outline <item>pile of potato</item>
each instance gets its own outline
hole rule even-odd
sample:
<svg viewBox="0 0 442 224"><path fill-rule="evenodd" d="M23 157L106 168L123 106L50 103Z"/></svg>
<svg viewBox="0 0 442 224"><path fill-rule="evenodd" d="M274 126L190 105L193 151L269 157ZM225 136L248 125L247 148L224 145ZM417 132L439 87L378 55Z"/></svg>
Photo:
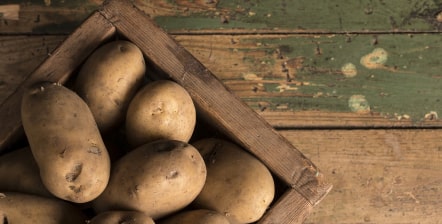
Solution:
<svg viewBox="0 0 442 224"><path fill-rule="evenodd" d="M27 89L22 100L21 116L29 147L21 148L0 156L0 223L6 224L17 223L89 223L93 224L114 223L206 224L253 223L260 219L274 199L275 186L271 173L259 160L234 143L222 138L195 138L195 129L197 118L195 107L188 92L175 82L168 80L148 81L143 53L132 42L116 40L99 47L81 66L73 84L69 88L56 83L39 83Z"/></svg>

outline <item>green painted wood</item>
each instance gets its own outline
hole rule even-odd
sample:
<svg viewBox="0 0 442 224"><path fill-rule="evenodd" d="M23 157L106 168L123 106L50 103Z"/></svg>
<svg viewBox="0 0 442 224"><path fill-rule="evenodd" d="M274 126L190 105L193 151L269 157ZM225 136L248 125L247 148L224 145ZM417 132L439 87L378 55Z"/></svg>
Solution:
<svg viewBox="0 0 442 224"><path fill-rule="evenodd" d="M346 0L334 1L313 0L305 1L296 0L256 1L219 0L215 10L201 13L196 13L190 16L178 13L174 16L157 16L155 20L165 28L171 31L177 30L212 29L262 29L275 31L314 32L371 32L424 31L439 31L442 27L441 22L436 20L438 12L442 11L442 1L438 0L390 0L386 1L380 0L370 0L350 1Z"/></svg>
<svg viewBox="0 0 442 224"><path fill-rule="evenodd" d="M249 81L249 91L243 94L244 100L257 108L265 104L267 110L291 111L314 110L336 112L375 113L392 119L410 119L417 122L437 118L442 112L442 62L442 34L422 35L380 35L376 36L358 35L350 36L344 35L294 36L252 37L239 39L239 43L231 46L232 54L240 54L243 62L248 68L244 73L224 79L225 83L238 83L241 79Z"/></svg>
<svg viewBox="0 0 442 224"><path fill-rule="evenodd" d="M299 0L263 0L259 1L237 0L177 0L143 1L134 1L135 5L153 17L158 24L169 32L263 32L308 32L328 33L367 32L439 32L442 28L442 23L440 13L442 9L442 0L361 0L357 1L341 0L330 1L316 0L303 1ZM103 0L73 0L69 1L53 0L2 0L0 6L10 4L20 5L19 20L1 18L4 13L0 11L0 33L43 33L47 34L56 33L68 34L82 22L91 12L99 7Z"/></svg>

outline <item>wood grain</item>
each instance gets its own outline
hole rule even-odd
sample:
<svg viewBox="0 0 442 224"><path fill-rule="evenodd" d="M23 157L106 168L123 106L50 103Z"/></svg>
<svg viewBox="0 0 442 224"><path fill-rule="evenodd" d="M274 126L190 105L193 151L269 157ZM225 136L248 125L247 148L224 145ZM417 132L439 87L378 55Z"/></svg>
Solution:
<svg viewBox="0 0 442 224"><path fill-rule="evenodd" d="M351 112L362 114L374 114L391 120L408 121L418 126L428 121L428 113L442 111L442 106L439 102L441 94L440 63L442 40L439 35L425 35L382 35L374 36L318 35L252 35L230 36L217 35L208 37L202 36L180 35L175 38L218 76L239 96L256 110L291 111ZM379 52L384 55L378 57ZM354 100L359 98L361 102Z"/></svg>
<svg viewBox="0 0 442 224"><path fill-rule="evenodd" d="M308 200L307 200L298 193L294 189L290 189L285 192L283 196L273 204L273 205L264 215L257 224L266 223L272 224L275 223L281 223L288 224L303 223L313 209L313 207Z"/></svg>
<svg viewBox="0 0 442 224"><path fill-rule="evenodd" d="M437 115L440 105L438 101L440 72L441 20L442 3L436 0L388 1L347 1L341 0L325 2L287 0L269 1L226 1L165 1L137 1L135 4L150 15L159 25L174 35L175 39L207 67L231 90L275 128L279 128L279 133L317 165L333 184L334 188L322 202L314 208L305 223L314 224L342 223L349 224L408 224L412 223L439 224L442 217L439 211L441 203L441 123ZM16 8L0 11L0 106L19 84L93 11L103 0L44 1L4 0L0 4L19 5L18 21ZM379 78L367 85L376 92L375 86L396 87L396 100L386 110L378 106L372 108L369 114L348 111L347 101L340 101L332 96L334 85L302 87L302 83L313 83L315 77L326 76L329 83L344 83L354 79L344 78L341 68L344 64L344 59L352 64L369 79L372 73ZM362 56L379 47L390 53L387 62L388 68L370 70L359 63ZM347 83L355 91L368 84L364 78L357 82ZM404 66L419 76L415 79L407 73L401 74L394 70L395 65L403 72ZM376 101L394 96L385 92L372 99ZM434 87L424 88L432 80ZM422 90L417 94L411 94L410 90ZM384 76L398 78L386 80ZM287 71L291 80L287 83ZM416 112L410 113L408 107Z"/></svg>
<svg viewBox="0 0 442 224"><path fill-rule="evenodd" d="M303 151L307 157L320 167L334 185L333 191L315 208L305 223L319 224L334 223L344 223L353 224L360 223L393 224L406 224L410 223L433 224L441 223L442 215L439 209L442 205L442 145L440 138L442 130L432 130L419 129L415 130L289 130L281 132L292 144Z"/></svg>
<svg viewBox="0 0 442 224"><path fill-rule="evenodd" d="M203 33L218 32L241 33L363 33L406 32L410 33L429 32L440 32L442 24L437 16L442 7L442 3L437 0L410 0L405 3L401 0L377 1L368 0L352 1L338 0L332 1L312 0L308 1L290 0L262 1L214 0L198 0L192 1L184 0L170 1L166 0L148 1L135 0L134 4L145 12L153 17L157 23L169 32L180 33ZM8 19L0 24L0 33L13 33L68 34L74 30L92 11L97 9L104 0L39 1L17 0L3 0L0 4L19 5L20 9L18 19ZM8 10L8 12L17 14L17 11Z"/></svg>

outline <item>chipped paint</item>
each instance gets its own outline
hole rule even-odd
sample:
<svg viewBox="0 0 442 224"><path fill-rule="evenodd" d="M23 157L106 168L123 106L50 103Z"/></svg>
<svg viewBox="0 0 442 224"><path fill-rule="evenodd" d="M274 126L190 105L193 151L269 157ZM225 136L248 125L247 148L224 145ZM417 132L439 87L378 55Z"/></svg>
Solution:
<svg viewBox="0 0 442 224"><path fill-rule="evenodd" d="M243 74L243 76L242 76L244 80L253 81L258 81L263 79L264 78L260 77L253 73L245 73L247 74Z"/></svg>
<svg viewBox="0 0 442 224"><path fill-rule="evenodd" d="M284 103L286 104L280 104L275 107L279 110L285 110L289 109L289 108L288 104Z"/></svg>
<svg viewBox="0 0 442 224"><path fill-rule="evenodd" d="M322 96L325 94L322 92L318 92L314 94L313 97L313 98L317 98Z"/></svg>
<svg viewBox="0 0 442 224"><path fill-rule="evenodd" d="M409 120L411 119L410 115L406 114L402 114L402 115L395 113L394 115L398 121L405 120Z"/></svg>
<svg viewBox="0 0 442 224"><path fill-rule="evenodd" d="M353 95L349 98L348 103L348 105L350 109L352 112L361 113L369 113L370 111L370 106L364 95Z"/></svg>
<svg viewBox="0 0 442 224"><path fill-rule="evenodd" d="M298 90L298 88L296 87L290 86L292 85L288 85L284 83L282 84L281 84L275 88L279 90L279 92L282 92L292 90L292 91L294 90Z"/></svg>
<svg viewBox="0 0 442 224"><path fill-rule="evenodd" d="M377 48L372 51L372 52L368 54L363 56L360 61L361 64L365 67L369 69L382 69L387 68L385 65L387 61L388 57L388 53L385 49L381 48Z"/></svg>
<svg viewBox="0 0 442 224"><path fill-rule="evenodd" d="M341 67L341 71L344 76L348 78L351 78L356 76L357 74L357 70L355 65L351 63L347 63L345 64Z"/></svg>
<svg viewBox="0 0 442 224"><path fill-rule="evenodd" d="M46 6L50 6L51 4L51 0L44 0L44 2Z"/></svg>
<svg viewBox="0 0 442 224"><path fill-rule="evenodd" d="M440 23L442 23L442 11L440 11L436 16L436 21Z"/></svg>
<svg viewBox="0 0 442 224"><path fill-rule="evenodd" d="M246 59L247 70L236 74L243 81L243 74L252 73L264 78L260 81L249 81L253 89L259 82L264 85L254 100L245 94L244 99L249 103L259 100L266 100L272 102L272 106L265 108L269 110L277 110L276 104L288 103L289 109L294 111L309 110L341 112L348 112L353 113L349 106L349 100L352 95L363 95L368 102L369 106L358 105L354 111L381 116L391 121L414 125L424 121L424 115L431 111L439 111L442 106L441 90L442 78L440 74L439 48L440 42L440 36L423 34L414 34L411 43L409 35L379 35L380 44L374 47L368 44L373 37L369 35L360 36L347 43L344 35L336 35L334 40L323 34L322 39L313 39L313 36L301 37L297 36L289 37L273 36L267 37L259 36L247 37L239 40L236 46L243 55L237 57ZM369 69L359 63L362 56L367 55L373 56L380 53L383 57L371 60L385 66L381 69ZM311 51L313 45L318 42L322 43L323 55L319 57ZM289 91L282 89L277 89L281 82L299 89L295 91ZM357 75L348 79L343 73L351 73L352 67L349 63L353 64L356 69ZM229 71L226 75L220 74L226 80L237 79ZM262 65L261 61L274 59L273 65ZM382 53L384 49L388 54L386 58ZM255 49L256 43L261 43L260 47ZM422 60L418 60L418 56L422 56ZM337 47L343 46L342 50ZM241 85L239 91L243 90Z"/></svg>
<svg viewBox="0 0 442 224"><path fill-rule="evenodd" d="M430 111L429 113L425 114L424 119L427 120L437 120L438 118L438 113L435 111Z"/></svg>

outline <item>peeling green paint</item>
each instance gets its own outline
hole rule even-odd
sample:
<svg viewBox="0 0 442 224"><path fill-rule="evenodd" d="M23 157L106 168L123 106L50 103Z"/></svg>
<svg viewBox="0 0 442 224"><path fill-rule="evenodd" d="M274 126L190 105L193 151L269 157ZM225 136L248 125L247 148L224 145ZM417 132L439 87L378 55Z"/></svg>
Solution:
<svg viewBox="0 0 442 224"><path fill-rule="evenodd" d="M357 70L356 66L352 63L348 63L344 64L341 68L341 71L344 76L348 78L349 78L353 77L357 75Z"/></svg>
<svg viewBox="0 0 442 224"><path fill-rule="evenodd" d="M366 55L362 56L360 63L365 67L369 69L374 69L385 68L385 65L388 59L388 52L382 48L375 48L372 52Z"/></svg>
<svg viewBox="0 0 442 224"><path fill-rule="evenodd" d="M370 106L365 96L361 95L351 95L348 101L348 105L350 109L352 112L361 113L366 113L370 112Z"/></svg>
<svg viewBox="0 0 442 224"><path fill-rule="evenodd" d="M442 61L442 39L440 35L422 35L377 35L377 43L373 45L372 36L354 36L349 42L345 35L321 36L294 36L283 38L274 38L246 39L242 40L245 45L259 41L263 44L257 49L246 56L254 73L266 80L278 80L285 81L285 76L282 71L276 70L272 66L257 68L253 55L258 55L255 51L267 52L271 51L275 53L267 57L273 57L276 64L295 58L303 58L301 67L295 68L288 68L293 83L308 83L308 85L301 85L294 89L283 92L291 91L292 97L279 96L275 97L251 99L247 100L268 101L273 105L282 104L287 105L287 110L317 110L337 112L354 112L348 105L348 100L354 95L362 95L369 104L370 112L379 113L388 117L395 118L399 115L417 121L425 120L425 115L432 111L442 114ZM342 67L349 63L353 64L358 75L348 78L343 75ZM373 69L360 64L360 59L368 55L369 62L376 64L378 69ZM278 84L264 83L266 91L279 94ZM280 55L284 59L277 59Z"/></svg>
<svg viewBox="0 0 442 224"><path fill-rule="evenodd" d="M435 0L409 0L405 5L403 0L375 1L370 0L350 1L333 1L313 0L309 1L289 0L263 1L251 1L223 0L218 2L216 9L212 12L201 14L167 16L163 17L157 17L156 21L170 32L177 29L200 29L204 28L219 29L231 28L246 29L264 28L273 30L284 29L323 31L339 31L343 32L364 31L388 31L409 30L413 31L420 30L440 30L442 26L435 16L442 7L442 2ZM221 13L229 17L228 23L222 23L219 16ZM192 20L199 21L195 24ZM182 22L183 26L177 26Z"/></svg>

